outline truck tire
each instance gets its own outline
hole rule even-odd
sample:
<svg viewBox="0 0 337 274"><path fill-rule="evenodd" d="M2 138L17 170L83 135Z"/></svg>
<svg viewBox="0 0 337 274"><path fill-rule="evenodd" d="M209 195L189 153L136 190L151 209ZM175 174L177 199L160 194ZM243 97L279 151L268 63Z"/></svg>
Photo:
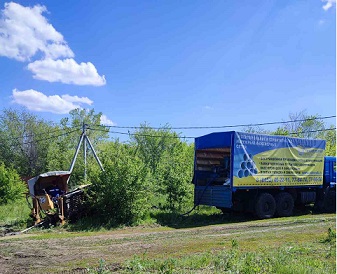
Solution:
<svg viewBox="0 0 337 274"><path fill-rule="evenodd" d="M261 193L257 198L255 204L255 213L258 218L262 219L271 218L274 216L276 209L276 203L274 198L271 194L267 193Z"/></svg>
<svg viewBox="0 0 337 274"><path fill-rule="evenodd" d="M292 215L294 207L294 200L292 196L292 195L287 192L280 192L282 193L278 193L275 197L276 205L276 212L278 216L283 217L288 217Z"/></svg>
<svg viewBox="0 0 337 274"><path fill-rule="evenodd" d="M336 191L334 190L328 189L324 196L324 211L331 213L336 212Z"/></svg>

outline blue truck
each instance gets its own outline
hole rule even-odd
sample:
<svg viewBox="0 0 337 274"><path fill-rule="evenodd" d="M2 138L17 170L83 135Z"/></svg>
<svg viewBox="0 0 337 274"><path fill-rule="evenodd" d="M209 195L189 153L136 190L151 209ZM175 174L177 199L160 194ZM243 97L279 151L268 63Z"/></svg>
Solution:
<svg viewBox="0 0 337 274"><path fill-rule="evenodd" d="M193 182L194 186L194 205L204 205L215 206L224 212L233 211L243 211L252 212L261 219L277 216L292 216L294 207L309 204L314 204L316 209L327 212L336 212L336 158L331 156L325 156L325 140L295 138L284 136L254 134L242 132L232 131L228 132L218 132L195 138L195 153Z"/></svg>

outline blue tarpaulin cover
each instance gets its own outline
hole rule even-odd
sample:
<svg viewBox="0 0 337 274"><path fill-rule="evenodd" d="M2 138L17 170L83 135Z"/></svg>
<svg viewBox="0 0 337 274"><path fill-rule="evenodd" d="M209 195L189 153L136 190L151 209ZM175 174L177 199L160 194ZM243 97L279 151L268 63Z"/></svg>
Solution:
<svg viewBox="0 0 337 274"><path fill-rule="evenodd" d="M230 132L221 132L213 133L203 136L195 138L195 148L196 150L200 149L211 148L216 148L231 147L232 139L233 134L236 132L232 131Z"/></svg>
<svg viewBox="0 0 337 274"><path fill-rule="evenodd" d="M233 187L262 186L287 186L310 185L322 185L323 169L325 150L325 140L294 138L286 136L255 134L231 131L225 132L212 133L195 139L195 149L230 148L231 154L231 177L233 181Z"/></svg>

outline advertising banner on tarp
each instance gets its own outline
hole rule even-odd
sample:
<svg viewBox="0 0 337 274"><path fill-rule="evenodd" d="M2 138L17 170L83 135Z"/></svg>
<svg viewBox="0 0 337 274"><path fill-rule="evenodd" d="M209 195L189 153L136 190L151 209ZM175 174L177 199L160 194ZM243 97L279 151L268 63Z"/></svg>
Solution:
<svg viewBox="0 0 337 274"><path fill-rule="evenodd" d="M234 141L233 184L234 187L264 186L281 186L322 185L324 164L325 144L325 140L320 140L293 138L284 136L279 136L263 135L235 132Z"/></svg>

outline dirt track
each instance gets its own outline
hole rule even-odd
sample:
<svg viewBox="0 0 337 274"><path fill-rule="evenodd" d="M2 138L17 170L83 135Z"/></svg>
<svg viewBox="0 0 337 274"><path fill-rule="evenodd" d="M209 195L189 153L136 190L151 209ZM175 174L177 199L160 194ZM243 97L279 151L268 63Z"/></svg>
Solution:
<svg viewBox="0 0 337 274"><path fill-rule="evenodd" d="M188 254L224 248L235 238L239 243L261 244L261 237L267 237L276 245L282 245L287 238L292 239L292 235L306 231L314 235L316 231L325 231L330 227L335 227L335 216L327 216L317 215L306 218L296 219L289 218L285 219L276 219L264 221L253 221L231 224L207 226L187 229L137 228L94 233L82 236L78 233L62 232L58 233L43 233L14 236L0 238L0 273L85 273L86 267L97 265L100 258L108 262L112 269L118 272L122 263L136 255L163 258L171 256L176 257Z"/></svg>

